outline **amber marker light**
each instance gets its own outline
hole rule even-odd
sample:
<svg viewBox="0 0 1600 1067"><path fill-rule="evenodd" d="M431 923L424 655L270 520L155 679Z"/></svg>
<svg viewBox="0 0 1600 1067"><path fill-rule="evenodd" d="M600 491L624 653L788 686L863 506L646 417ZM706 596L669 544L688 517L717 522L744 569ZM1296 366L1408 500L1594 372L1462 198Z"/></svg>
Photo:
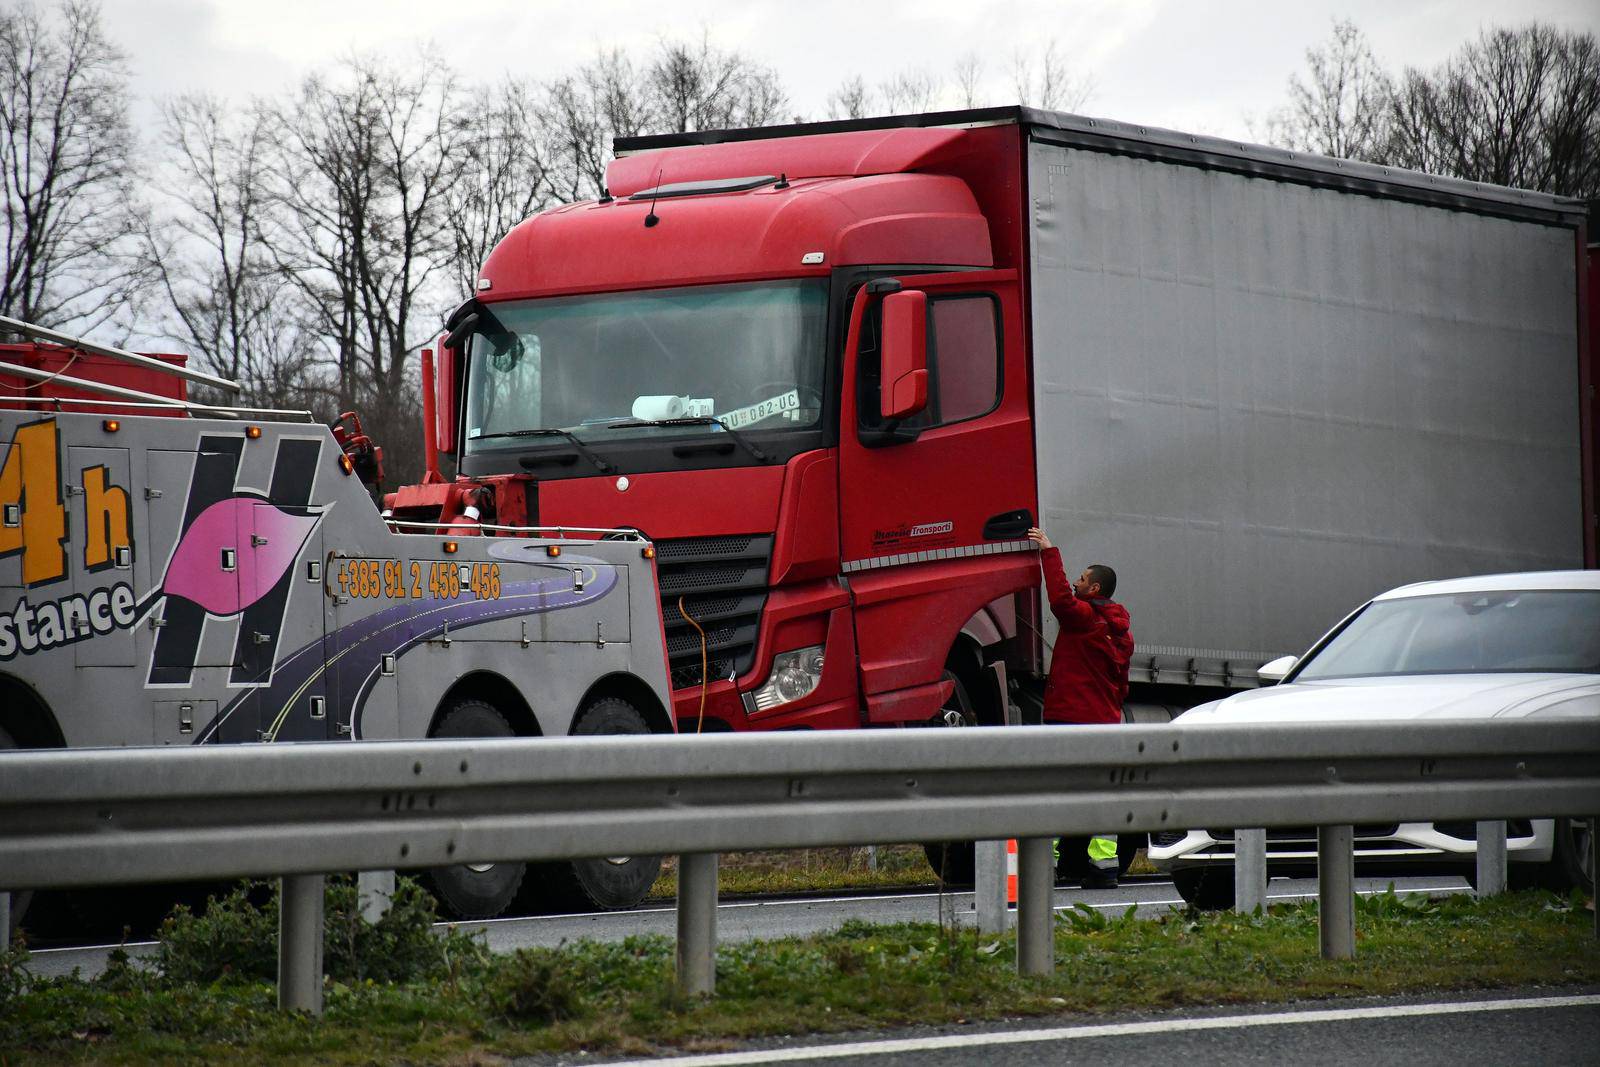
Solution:
<svg viewBox="0 0 1600 1067"><path fill-rule="evenodd" d="M102 423L103 430L108 433L117 433L120 429L120 420L116 419L105 419Z"/></svg>
<svg viewBox="0 0 1600 1067"><path fill-rule="evenodd" d="M458 550L458 543L455 541L444 541L442 547L445 554L455 554Z"/></svg>
<svg viewBox="0 0 1600 1067"><path fill-rule="evenodd" d="M656 552L653 546L644 546L641 550L641 554L644 559L654 559L656 555Z"/></svg>
<svg viewBox="0 0 1600 1067"><path fill-rule="evenodd" d="M340 454L338 461L340 468L345 475L349 475L353 473L353 463L348 455Z"/></svg>
<svg viewBox="0 0 1600 1067"><path fill-rule="evenodd" d="M260 426L256 425L248 425L245 429L246 438L253 440L258 439L262 436L262 430Z"/></svg>
<svg viewBox="0 0 1600 1067"><path fill-rule="evenodd" d="M546 545L547 556L552 557L557 557L561 555L561 547L557 545Z"/></svg>

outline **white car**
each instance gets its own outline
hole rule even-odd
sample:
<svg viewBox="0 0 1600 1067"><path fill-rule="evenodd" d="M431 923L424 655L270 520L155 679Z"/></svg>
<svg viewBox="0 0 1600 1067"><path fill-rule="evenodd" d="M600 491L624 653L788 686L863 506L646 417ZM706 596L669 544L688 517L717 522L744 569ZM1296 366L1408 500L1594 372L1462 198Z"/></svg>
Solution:
<svg viewBox="0 0 1600 1067"><path fill-rule="evenodd" d="M1600 719L1600 571L1556 571L1484 576L1413 584L1381 594L1352 613L1300 658L1284 657L1260 668L1263 682L1281 682L1197 707L1174 720L1180 727L1201 728L1218 723L1271 725L1286 722L1348 720L1401 722L1443 718L1575 717ZM1476 823L1419 822L1354 827L1358 872L1381 875L1430 867L1474 874ZM1513 886L1593 887L1589 819L1517 819L1507 824L1508 873ZM1214 828L1152 833L1148 857L1158 869L1171 873L1183 899L1200 907L1229 907L1233 898L1233 829ZM1309 828L1268 831L1268 865L1270 874L1315 874L1316 830Z"/></svg>

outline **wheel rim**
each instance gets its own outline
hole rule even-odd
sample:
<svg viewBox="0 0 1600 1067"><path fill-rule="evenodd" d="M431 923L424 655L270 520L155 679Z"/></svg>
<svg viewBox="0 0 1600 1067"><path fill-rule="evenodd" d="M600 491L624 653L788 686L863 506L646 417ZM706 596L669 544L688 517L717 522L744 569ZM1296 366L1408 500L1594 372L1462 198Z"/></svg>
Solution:
<svg viewBox="0 0 1600 1067"><path fill-rule="evenodd" d="M480 874L494 870L495 863L470 863L464 865L467 869Z"/></svg>

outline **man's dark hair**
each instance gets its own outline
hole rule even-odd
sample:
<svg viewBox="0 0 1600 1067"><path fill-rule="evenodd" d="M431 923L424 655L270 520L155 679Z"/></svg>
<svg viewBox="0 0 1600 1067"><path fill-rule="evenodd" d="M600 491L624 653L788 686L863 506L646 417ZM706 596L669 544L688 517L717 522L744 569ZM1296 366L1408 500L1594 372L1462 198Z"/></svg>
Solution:
<svg viewBox="0 0 1600 1067"><path fill-rule="evenodd" d="M1100 589L1100 595L1105 598L1110 599L1114 594L1117 582L1115 571L1111 567L1101 564L1092 564L1086 568L1092 582L1098 584Z"/></svg>

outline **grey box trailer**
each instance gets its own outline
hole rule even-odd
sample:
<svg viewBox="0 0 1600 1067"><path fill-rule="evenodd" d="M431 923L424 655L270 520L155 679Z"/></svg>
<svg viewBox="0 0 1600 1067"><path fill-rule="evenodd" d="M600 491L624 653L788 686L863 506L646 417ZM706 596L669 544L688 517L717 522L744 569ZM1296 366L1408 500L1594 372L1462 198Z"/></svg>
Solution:
<svg viewBox="0 0 1600 1067"><path fill-rule="evenodd" d="M1551 196L1171 132L1022 109L1016 119L1026 132L1026 240L1040 518L1075 560L1116 566L1137 641L1132 680L1207 685L1253 685L1255 667L1282 654L1298 653L1367 597L1403 583L1458 575L1594 565L1594 464L1591 423L1593 355L1586 329L1583 205Z"/></svg>

